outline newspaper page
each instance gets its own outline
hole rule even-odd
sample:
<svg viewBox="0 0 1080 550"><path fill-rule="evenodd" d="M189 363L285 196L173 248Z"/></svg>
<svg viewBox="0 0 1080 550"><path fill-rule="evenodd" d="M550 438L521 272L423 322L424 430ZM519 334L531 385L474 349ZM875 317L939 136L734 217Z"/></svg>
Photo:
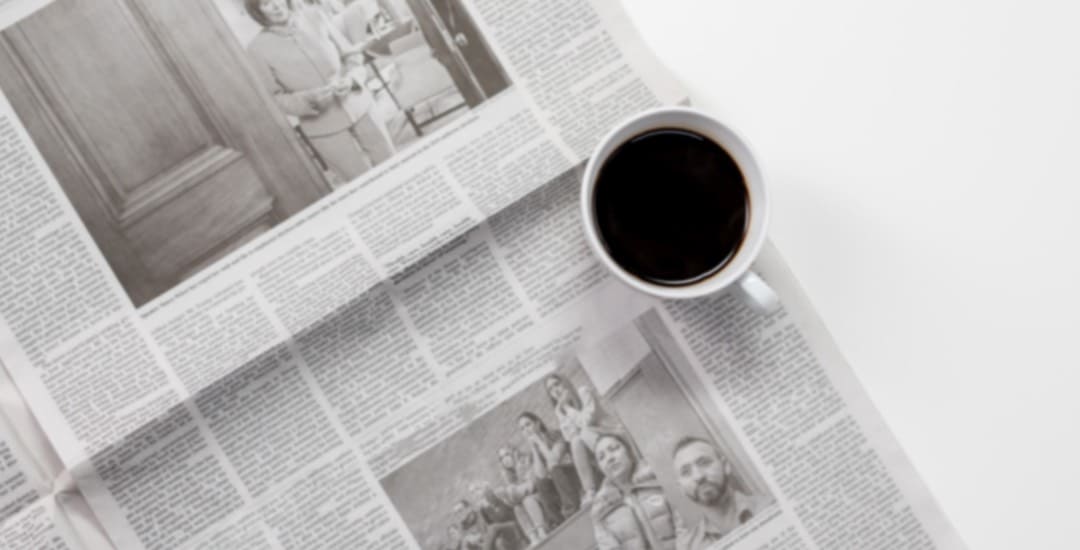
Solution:
<svg viewBox="0 0 1080 550"><path fill-rule="evenodd" d="M367 1L115 1L50 5L4 31L0 43L0 170L5 262L0 270L0 356L70 480L2 524L15 535L70 541L60 531L77 531L84 546L130 548L698 548L714 543L752 547L958 548L954 535L824 335L782 268L767 269L791 309L767 318L752 317L730 297L693 304L654 304L609 279L581 242L575 202L580 165L602 132L622 118L648 107L685 101L685 95L636 37L617 3L600 1L389 0ZM673 460L715 458L723 475L694 490ZM771 251L762 262L782 265Z"/></svg>
<svg viewBox="0 0 1080 550"><path fill-rule="evenodd" d="M58 499L73 497L81 500L81 496L69 495L59 496L62 491L71 490L70 477L63 474L60 466L26 408L5 372L0 372L0 548L79 549L88 540L104 541L100 535L91 539L81 539L75 533L57 504ZM92 531L100 532L101 528L97 527Z"/></svg>
<svg viewBox="0 0 1080 550"><path fill-rule="evenodd" d="M494 217L461 250L462 258L477 245L506 260L501 277L521 292L531 324L460 375L396 415L358 429L361 450L389 504L420 548L618 548L964 548L832 344L775 250L768 246L756 267L781 296L785 308L766 317L754 312L733 292L698 301L659 302L635 292L598 270L578 230L577 174L571 172ZM544 246L555 260L543 265L521 260Z"/></svg>
<svg viewBox="0 0 1080 550"><path fill-rule="evenodd" d="M32 548L42 550L75 550L85 547L61 521L53 495L49 495L46 499L36 502L10 517L5 518L0 526L0 547L13 549Z"/></svg>
<svg viewBox="0 0 1080 550"><path fill-rule="evenodd" d="M51 493L51 480L39 470L21 441L19 436L6 418L0 415L0 524L46 497ZM8 386L2 391L6 393L11 391L12 387ZM0 398L8 397L0 394Z"/></svg>
<svg viewBox="0 0 1080 550"><path fill-rule="evenodd" d="M9 105L0 127L4 142L5 211L13 223L3 242L7 256L21 260L6 266L1 311L7 365L67 467L79 465L256 358L439 250L485 218L582 160L587 142L622 117L650 106L681 101L685 98L637 41L617 5L579 1L559 3L353 2L344 7L292 2L201 1L186 3L146 1L52 5L4 31L0 68ZM424 368L429 378L439 378L464 363L448 356ZM536 36L507 52L496 40ZM542 38L553 41L542 52L527 50ZM282 25L266 18L286 14Z"/></svg>

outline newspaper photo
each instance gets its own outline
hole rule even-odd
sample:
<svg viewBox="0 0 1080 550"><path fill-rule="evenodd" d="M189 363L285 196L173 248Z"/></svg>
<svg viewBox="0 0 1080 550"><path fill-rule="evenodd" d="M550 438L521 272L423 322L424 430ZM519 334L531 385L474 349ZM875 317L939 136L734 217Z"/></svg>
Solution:
<svg viewBox="0 0 1080 550"><path fill-rule="evenodd" d="M50 19L116 22L135 15L147 21L110 29L132 34L129 42L101 37L96 26L65 30L63 45L52 40L39 62L41 77L7 74L4 81L26 81L57 104L55 127L28 127L55 174L71 168L78 177L60 178L61 186L136 307L198 272L203 267L376 167L510 87L509 79L460 3L416 1L402 7L354 1L347 8L328 2L251 1L221 0L170 5L149 2L126 5L77 4ZM8 30L36 51L35 39L53 34L43 24L53 10ZM37 103L15 103L17 115L29 123L43 114ZM72 63L66 60L92 43L109 49ZM98 103L107 94L125 103L122 113ZM125 63L123 79L115 75L119 61Z"/></svg>
<svg viewBox="0 0 1080 550"><path fill-rule="evenodd" d="M770 315L755 314L729 293L690 302L660 302L635 292L609 276L587 249L578 212L582 165L607 128L646 108L689 102L687 95L641 41L618 3L592 0L541 3L524 0L61 0L6 18L0 36L0 324L0 548L349 548L437 550L787 548L964 548L888 431L775 250L768 247L755 268L778 291L785 307Z"/></svg>
<svg viewBox="0 0 1080 550"><path fill-rule="evenodd" d="M528 386L380 481L417 540L426 542L425 548L443 548L459 544L464 548L526 548L533 545L572 549L640 547L665 548L676 544L688 548L702 548L755 519L778 514L771 491L743 449L734 447L734 433L709 402L696 402L644 336L639 326L651 331L647 338L672 338L652 310L635 325L627 325L591 350L566 358Z"/></svg>

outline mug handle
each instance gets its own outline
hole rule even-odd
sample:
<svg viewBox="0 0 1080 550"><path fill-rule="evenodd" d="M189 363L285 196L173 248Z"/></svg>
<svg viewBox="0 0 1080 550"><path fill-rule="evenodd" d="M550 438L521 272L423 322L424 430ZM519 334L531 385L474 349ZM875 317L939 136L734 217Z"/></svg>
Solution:
<svg viewBox="0 0 1080 550"><path fill-rule="evenodd" d="M737 283L736 287L740 290L744 302L758 313L767 315L775 312L780 309L781 303L777 294L762 278L753 271L747 271Z"/></svg>

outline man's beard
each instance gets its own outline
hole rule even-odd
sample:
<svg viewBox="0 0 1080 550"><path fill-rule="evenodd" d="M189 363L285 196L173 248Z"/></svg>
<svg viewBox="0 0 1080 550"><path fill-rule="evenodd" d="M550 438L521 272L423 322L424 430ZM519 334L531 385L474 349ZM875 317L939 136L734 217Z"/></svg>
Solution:
<svg viewBox="0 0 1080 550"><path fill-rule="evenodd" d="M714 482L705 480L699 483L694 492L694 500L701 504L708 506L712 506L718 504L723 498L727 490L727 484L718 484Z"/></svg>

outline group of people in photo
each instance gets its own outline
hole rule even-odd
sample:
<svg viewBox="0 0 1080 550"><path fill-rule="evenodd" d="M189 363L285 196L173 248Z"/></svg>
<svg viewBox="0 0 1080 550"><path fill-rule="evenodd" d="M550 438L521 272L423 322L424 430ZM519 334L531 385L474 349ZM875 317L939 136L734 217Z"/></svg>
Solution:
<svg viewBox="0 0 1080 550"><path fill-rule="evenodd" d="M563 375L553 374L544 379L544 386L559 426L551 427L534 411L521 411L514 420L523 446L508 442L496 449L499 485L476 481L469 483L469 497L458 502L446 531L446 540L435 547L441 550L472 550L477 549L520 550L538 545L565 522L591 503L596 496L604 477L595 454L596 443L603 434L621 431L618 421L602 407L591 388L584 386L576 389Z"/></svg>
<svg viewBox="0 0 1080 550"><path fill-rule="evenodd" d="M524 445L507 443L496 450L499 468L498 483L476 480L467 483L468 493L454 503L444 537L429 539L427 550L522 550L541 546L565 523L581 513L587 514L599 550L701 550L754 516L768 501L745 493L734 483L730 463L712 443L697 437L685 437L672 448L672 467L684 493L703 508L702 520L688 527L669 501L660 482L619 420L606 409L589 386L574 387L564 375L551 374L542 381L559 426L550 428L535 411L521 411L513 421Z"/></svg>
<svg viewBox="0 0 1080 550"><path fill-rule="evenodd" d="M400 145L421 136L424 125L463 108L472 107L509 84L458 0L244 0L244 10L261 29L246 46L253 69L282 112L291 120L304 146L334 183L349 182L392 156ZM423 121L417 109L424 107L432 113Z"/></svg>

